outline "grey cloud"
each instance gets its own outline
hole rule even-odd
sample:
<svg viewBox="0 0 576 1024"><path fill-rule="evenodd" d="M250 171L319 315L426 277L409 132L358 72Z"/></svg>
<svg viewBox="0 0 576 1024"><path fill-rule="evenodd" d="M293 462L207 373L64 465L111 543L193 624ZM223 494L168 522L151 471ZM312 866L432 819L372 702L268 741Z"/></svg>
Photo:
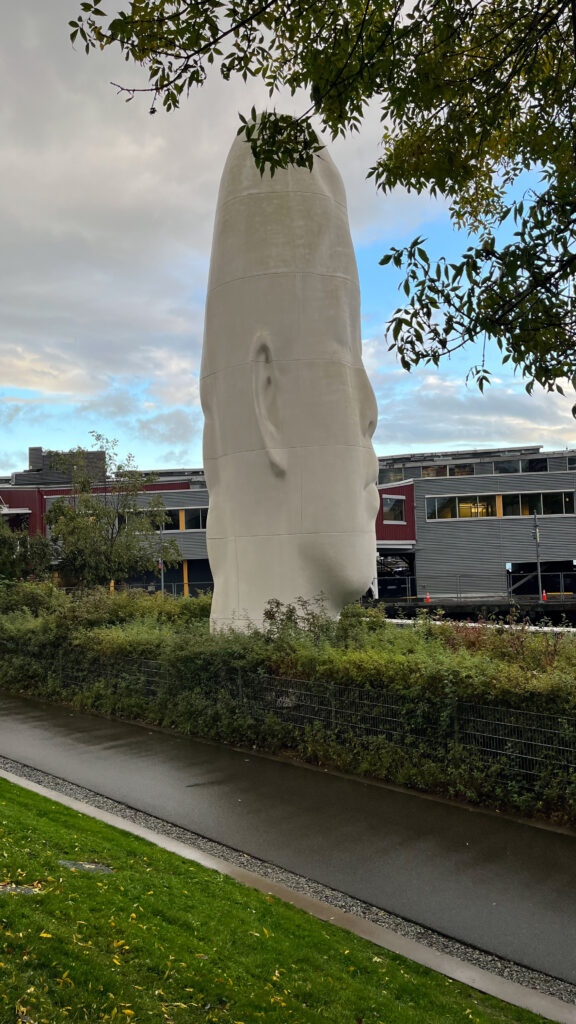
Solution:
<svg viewBox="0 0 576 1024"><path fill-rule="evenodd" d="M499 387L489 388L484 395L457 383L450 383L422 371L411 376L383 372L374 374L373 380L379 407L379 422L374 441L377 451L400 452L410 450L440 450L444 448L469 448L492 445L536 443L557 449L576 444L576 428L570 412L571 400L539 390L529 397L519 386L517 390Z"/></svg>
<svg viewBox="0 0 576 1024"><path fill-rule="evenodd" d="M77 406L75 413L86 416L103 416L118 421L123 421L137 412L142 412L141 403L135 395L125 389L113 389L97 398L85 401Z"/></svg>
<svg viewBox="0 0 576 1024"><path fill-rule="evenodd" d="M11 425L21 414L25 408L25 406L17 403L12 403L0 402L0 426L7 427Z"/></svg>
<svg viewBox="0 0 576 1024"><path fill-rule="evenodd" d="M138 433L142 438L155 441L164 444L192 441L198 434L201 427L199 414L192 414L181 409L175 409L167 413L162 413L145 419L141 418L137 420Z"/></svg>
<svg viewBox="0 0 576 1024"><path fill-rule="evenodd" d="M185 467L192 468L199 468L190 464L190 453L188 448L183 447L166 450L162 453L161 461L163 466L170 467L181 468Z"/></svg>
<svg viewBox="0 0 576 1024"><path fill-rule="evenodd" d="M12 451L0 450L0 475L8 475L14 472L27 468L28 464L28 454L27 450L21 449L17 449Z"/></svg>
<svg viewBox="0 0 576 1024"><path fill-rule="evenodd" d="M149 117L146 97L125 105L108 83L143 84L142 71L111 52L87 56L69 45L67 22L78 12L80 0L31 0L7 5L2 19L4 60L0 64L0 175L3 185L0 196L0 386L32 389L60 404L58 409L23 404L19 413L10 412L12 432L20 422L29 442L58 447L63 430L61 407L66 404L79 432L88 424L106 432L106 419L148 446L168 445L164 455L182 453L200 437L198 375L211 233L220 171L238 125L237 111L268 104L267 92L257 83L232 86L215 78L185 101L179 113ZM475 441L491 432L500 444L500 431L563 436L568 430L559 412L551 426L540 405L512 405L478 406L460 393L448 400L419 381L416 388L394 369L381 340L366 345L367 360L381 404L380 444L401 448L409 444L454 444L454 435ZM353 235L361 244L419 224L442 213L442 205L401 193L384 199L364 177L377 154L381 126L377 107L371 107L363 132L331 147L347 186ZM147 385L148 412L128 392ZM281 97L284 110L293 103Z"/></svg>

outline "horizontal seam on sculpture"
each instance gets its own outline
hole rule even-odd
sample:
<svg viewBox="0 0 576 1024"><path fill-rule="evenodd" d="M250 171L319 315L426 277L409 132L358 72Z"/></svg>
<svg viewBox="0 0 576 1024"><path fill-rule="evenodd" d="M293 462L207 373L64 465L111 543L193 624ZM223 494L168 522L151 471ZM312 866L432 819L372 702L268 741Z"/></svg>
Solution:
<svg viewBox="0 0 576 1024"><path fill-rule="evenodd" d="M231 534L213 535L210 540L253 539L262 540L281 537L313 536L317 535L326 536L351 536L364 537L373 535L373 528L366 530L359 530L325 531L321 529L313 530L297 530L292 533L262 534Z"/></svg>
<svg viewBox="0 0 576 1024"><path fill-rule="evenodd" d="M272 361L277 364L287 364L303 362L308 363L334 363L354 370L365 371L364 366L357 363L351 363L341 359L335 359L333 354L325 356L313 358L309 356L304 356L288 358L280 358ZM203 381L220 373L238 368L244 366L250 366L254 365L254 361L249 359L233 363L227 363L225 367L200 375L200 381Z"/></svg>
<svg viewBox="0 0 576 1024"><path fill-rule="evenodd" d="M229 284L261 277L285 275L286 276L312 276L324 278L333 278L357 283L357 278L351 276L346 274L336 273L323 273L312 270L294 270L282 269L271 271L261 271L229 279L208 289L207 298L212 293Z"/></svg>
<svg viewBox="0 0 576 1024"><path fill-rule="evenodd" d="M247 199L253 197L257 197L264 196L268 197L273 196L298 195L311 196L319 197L323 199L334 203L347 212L347 204L340 201L329 195L320 191L289 190L273 192L265 190L260 191L248 192L235 194L220 202L218 206L222 207L239 199Z"/></svg>
<svg viewBox="0 0 576 1024"><path fill-rule="evenodd" d="M335 444L331 441L314 444L303 444L282 445L275 448L270 448L271 451L294 451L303 449L330 448L357 449L363 452L373 450L372 444L344 443ZM259 454L268 450L264 448L256 448L238 449L237 451L225 453L215 456L207 457L212 460L225 458L240 454L252 453Z"/></svg>

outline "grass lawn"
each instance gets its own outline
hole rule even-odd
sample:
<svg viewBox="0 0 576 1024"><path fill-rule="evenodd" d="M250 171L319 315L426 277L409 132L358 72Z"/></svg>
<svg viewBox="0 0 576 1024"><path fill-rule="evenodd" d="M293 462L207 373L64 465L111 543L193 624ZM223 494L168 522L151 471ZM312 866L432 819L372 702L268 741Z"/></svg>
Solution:
<svg viewBox="0 0 576 1024"><path fill-rule="evenodd" d="M500 1024L537 1024L542 1018L479 993L312 917L301 911L143 841L0 779L0 1006L0 1024L13 1024L24 1018L38 1024L56 1024L61 1021L99 1021L249 1024L262 1020L306 1024L322 1020L342 1024ZM60 866L60 860L104 863L115 870L113 874L87 873ZM30 895L7 890L7 883L34 888Z"/></svg>

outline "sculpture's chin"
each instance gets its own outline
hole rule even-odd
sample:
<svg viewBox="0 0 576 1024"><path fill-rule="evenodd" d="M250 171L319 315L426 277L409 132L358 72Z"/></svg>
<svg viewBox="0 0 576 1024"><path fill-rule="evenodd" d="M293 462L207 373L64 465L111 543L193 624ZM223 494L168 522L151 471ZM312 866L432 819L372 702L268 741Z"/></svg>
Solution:
<svg viewBox="0 0 576 1024"><path fill-rule="evenodd" d="M214 579L214 595L212 609L212 629L231 628L244 631L252 626L262 627L265 607L270 600L277 600L286 605L302 599L309 602L319 602L327 614L337 617L344 606L358 599L366 592L374 577L376 549L374 528L362 533L336 534L297 534L231 538L209 538L208 547Z"/></svg>

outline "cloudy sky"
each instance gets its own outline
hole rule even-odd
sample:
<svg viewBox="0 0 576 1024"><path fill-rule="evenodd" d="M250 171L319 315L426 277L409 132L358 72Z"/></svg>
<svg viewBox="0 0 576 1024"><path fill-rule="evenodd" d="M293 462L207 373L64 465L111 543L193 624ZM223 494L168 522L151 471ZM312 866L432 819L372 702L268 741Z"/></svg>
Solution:
<svg viewBox="0 0 576 1024"><path fill-rule="evenodd" d="M86 54L70 45L68 21L77 14L80 0L31 0L9 5L3 15L0 110L0 474L26 467L28 446L63 448L91 443L91 429L118 439L121 453L133 452L141 468L201 465L202 418L198 395L198 378L211 233L220 171L238 124L237 112L266 102L258 85L226 84L216 78L173 113L149 116L146 98L126 104L109 83L139 84L139 71L114 54ZM378 150L378 118L374 111L361 134L330 148L345 178L362 289L365 362L379 401L380 420L374 443L378 454L534 442L553 449L576 444L576 425L569 412L573 399L537 392L529 399L520 381L503 372L485 396L464 386L465 369L478 358L472 352L435 370L406 374L387 351L383 327L399 302L397 277L377 262L391 244L403 244L419 233L429 238L429 250L439 255L465 248L466 237L454 237L443 204L401 192L382 198L364 177Z"/></svg>

